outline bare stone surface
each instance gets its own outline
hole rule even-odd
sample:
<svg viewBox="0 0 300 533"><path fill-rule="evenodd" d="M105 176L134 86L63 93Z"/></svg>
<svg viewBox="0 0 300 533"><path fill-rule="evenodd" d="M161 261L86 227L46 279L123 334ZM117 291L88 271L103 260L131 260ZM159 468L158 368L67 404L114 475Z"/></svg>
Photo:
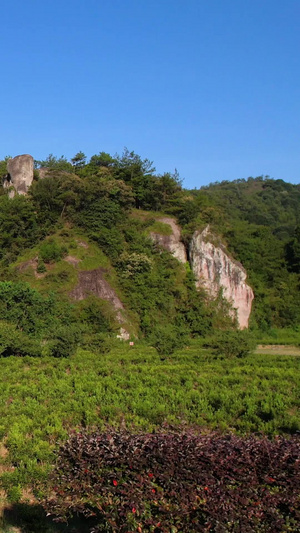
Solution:
<svg viewBox="0 0 300 533"><path fill-rule="evenodd" d="M7 165L7 169L9 175L4 184L5 187L13 186L17 193L18 194L25 195L27 191L33 180L34 166L34 161L31 155L27 154L23 154L25 155L20 155L8 160Z"/></svg>
<svg viewBox="0 0 300 533"><path fill-rule="evenodd" d="M197 287L203 287L212 297L216 297L220 289L223 288L223 295L236 311L239 328L243 329L248 327L249 319L254 295L252 289L246 282L247 273L241 264L229 257L229 255L224 246L213 244L214 238L210 231L208 226L203 232L196 231L193 236L190 245L190 259L191 267L195 275Z"/></svg>
<svg viewBox="0 0 300 533"><path fill-rule="evenodd" d="M153 241L155 242L171 253L179 261L183 263L187 262L187 257L185 247L181 240L181 232L180 228L173 218L166 217L162 217L157 219L157 221L167 224L171 227L172 233L171 235L162 235L158 233L151 232L150 235Z"/></svg>
<svg viewBox="0 0 300 533"><path fill-rule="evenodd" d="M112 307L116 312L116 318L120 324L123 324L117 337L123 340L127 340L131 337L124 325L126 321L123 315L124 306L114 290L104 278L105 270L106 269L100 268L88 271L83 271L79 272L79 280L78 284L69 294L70 297L75 300L83 300L91 294L93 294L98 297L111 303Z"/></svg>
<svg viewBox="0 0 300 533"><path fill-rule="evenodd" d="M120 329L119 335L118 333L117 338L121 340L128 341L130 339L130 335L127 330L122 327Z"/></svg>
<svg viewBox="0 0 300 533"><path fill-rule="evenodd" d="M82 300L92 294L111 303L113 308L117 311L117 318L119 322L125 322L121 312L125 308L116 293L105 279L104 275L106 269L100 268L92 270L79 272L79 280L78 285L68 294L71 298L77 301Z"/></svg>
<svg viewBox="0 0 300 533"><path fill-rule="evenodd" d="M68 255L63 259L67 262L75 267L82 261L74 256Z"/></svg>

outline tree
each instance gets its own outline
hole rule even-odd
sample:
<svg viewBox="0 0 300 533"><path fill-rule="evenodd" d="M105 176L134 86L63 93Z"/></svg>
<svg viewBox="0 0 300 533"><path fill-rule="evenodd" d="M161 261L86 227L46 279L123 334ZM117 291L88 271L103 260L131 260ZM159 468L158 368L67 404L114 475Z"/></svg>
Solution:
<svg viewBox="0 0 300 533"><path fill-rule="evenodd" d="M89 164L92 167L112 167L115 163L115 159L111 157L111 155L103 151L98 154L93 155L90 159Z"/></svg>
<svg viewBox="0 0 300 533"><path fill-rule="evenodd" d="M120 179L129 184L132 188L135 199L136 208L147 208L149 194L153 195L154 176L155 168L150 160L146 159L142 160L140 156L133 151L130 151L125 147L122 156L116 155L116 162L114 168L114 176L118 179Z"/></svg>
<svg viewBox="0 0 300 533"><path fill-rule="evenodd" d="M7 156L4 158L5 159L0 161L0 178L4 178L7 174L7 162L10 158L11 160L11 156Z"/></svg>
<svg viewBox="0 0 300 533"><path fill-rule="evenodd" d="M81 151L76 154L75 155L71 160L72 165L77 169L78 168L82 168L86 163L86 155Z"/></svg>
<svg viewBox="0 0 300 533"><path fill-rule="evenodd" d="M63 155L59 158L58 158L52 154L48 154L50 155L44 160L35 160L35 167L38 168L45 168L70 172L74 172L73 166Z"/></svg>
<svg viewBox="0 0 300 533"><path fill-rule="evenodd" d="M285 249L285 254L288 265L288 269L292 272L299 274L300 272L300 226L296 226L294 234L294 238L287 243Z"/></svg>
<svg viewBox="0 0 300 533"><path fill-rule="evenodd" d="M125 147L123 151L122 156L116 155L116 169L117 177L122 179L126 182L127 181L132 181L136 177L141 175L146 176L152 175L155 171L155 167L153 166L153 162L148 159L142 160L140 156L134 153L134 151L130 151Z"/></svg>

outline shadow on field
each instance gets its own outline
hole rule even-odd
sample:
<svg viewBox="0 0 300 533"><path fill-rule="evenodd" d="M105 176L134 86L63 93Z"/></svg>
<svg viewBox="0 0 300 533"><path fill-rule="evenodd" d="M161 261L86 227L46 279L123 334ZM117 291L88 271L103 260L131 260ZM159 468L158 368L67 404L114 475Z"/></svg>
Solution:
<svg viewBox="0 0 300 533"><path fill-rule="evenodd" d="M45 511L43 509L40 505L20 504L13 504L3 510L3 514L2 521L0 518L0 531L4 533L88 533L94 524L96 525L95 520L80 518L74 518L67 523L60 523L54 522L50 517L46 517Z"/></svg>

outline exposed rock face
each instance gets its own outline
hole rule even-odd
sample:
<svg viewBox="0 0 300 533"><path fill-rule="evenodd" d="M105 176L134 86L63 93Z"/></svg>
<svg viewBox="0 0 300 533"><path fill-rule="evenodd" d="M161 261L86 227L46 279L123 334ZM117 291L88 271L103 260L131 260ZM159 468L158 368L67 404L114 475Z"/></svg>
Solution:
<svg viewBox="0 0 300 533"><path fill-rule="evenodd" d="M121 326L119 334L116 336L121 340L128 341L130 339L130 335L126 329L122 327Z"/></svg>
<svg viewBox="0 0 300 533"><path fill-rule="evenodd" d="M154 241L168 251L173 254L173 256L181 262L184 263L187 261L187 257L186 252L184 245L181 241L181 232L179 227L173 218L164 217L156 220L163 223L167 224L171 227L172 231L172 235L162 235L158 233L151 232L150 235L153 241Z"/></svg>
<svg viewBox="0 0 300 533"><path fill-rule="evenodd" d="M125 322L121 311L124 310L124 306L113 289L105 279L104 276L105 271L102 267L94 270L84 271L79 272L79 283L69 294L70 297L77 301L82 300L92 294L111 303L113 308L117 311L116 317L120 323Z"/></svg>
<svg viewBox="0 0 300 533"><path fill-rule="evenodd" d="M212 297L216 297L220 289L223 288L223 296L231 303L237 314L237 318L240 329L247 328L253 299L254 297L253 292L250 286L246 284L246 272L242 265L230 258L224 247L221 245L216 246L213 242L214 238L207 227L203 232L196 231L193 236L190 245L190 260L191 266L196 278L196 286L205 288Z"/></svg>
<svg viewBox="0 0 300 533"><path fill-rule="evenodd" d="M34 165L34 161L31 155L26 154L24 155L20 155L8 160L7 165L8 175L9 173L8 179L5 181L4 186L7 187L13 186L17 193L23 195L27 193L28 189L31 184L33 180Z"/></svg>

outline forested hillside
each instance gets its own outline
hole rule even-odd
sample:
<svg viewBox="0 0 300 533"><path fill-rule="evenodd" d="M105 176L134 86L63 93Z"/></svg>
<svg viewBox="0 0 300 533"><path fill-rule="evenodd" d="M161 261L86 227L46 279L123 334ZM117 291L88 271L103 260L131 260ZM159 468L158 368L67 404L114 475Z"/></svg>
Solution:
<svg viewBox="0 0 300 533"><path fill-rule="evenodd" d="M198 223L202 221L211 223L222 236L235 257L243 264L247 271L250 284L253 288L255 295L252 318L252 326L264 329L289 326L296 327L299 322L299 300L297 296L299 289L300 242L299 227L300 186L286 183L282 180L273 180L268 177L259 177L213 184L198 191L193 191L193 205L197 204L199 208L194 220Z"/></svg>
<svg viewBox="0 0 300 533"><path fill-rule="evenodd" d="M118 328L111 308L91 297L84 300L89 303L70 303L69 293L75 288L80 272L104 267L106 277L124 305L123 320L131 334L145 337L152 343L158 336L166 338L166 343L183 344L188 336L205 336L217 328L227 329L233 326L223 300L213 301L196 290L192 272L151 240L151 230L167 234L170 228L157 220L163 213L176 218L182 229L182 238L188 254L188 243L195 229L202 229L208 225L230 252L246 269L255 296L249 328L266 332L274 328L297 328L300 316L299 282L300 266L300 231L299 226L300 186L264 177L215 183L197 190L185 190L177 173L157 175L153 163L126 149L120 157L101 152L88 160L81 151L69 161L50 155L44 160L35 162L34 180L26 196L7 197L7 188L1 188L0 207L0 263L1 289L7 301L2 300L2 319L25 335L47 339L57 330L56 321L63 315L68 326L59 321L67 340L73 327L82 342L96 332L110 333ZM46 308L38 314L43 327L31 318L30 326L20 323L16 309L23 300ZM2 178L7 174L7 158L0 163ZM101 306L101 326L92 324L95 317L99 315ZM85 244L86 254L79 244L83 238ZM14 301L13 312L9 311L10 301Z"/></svg>

